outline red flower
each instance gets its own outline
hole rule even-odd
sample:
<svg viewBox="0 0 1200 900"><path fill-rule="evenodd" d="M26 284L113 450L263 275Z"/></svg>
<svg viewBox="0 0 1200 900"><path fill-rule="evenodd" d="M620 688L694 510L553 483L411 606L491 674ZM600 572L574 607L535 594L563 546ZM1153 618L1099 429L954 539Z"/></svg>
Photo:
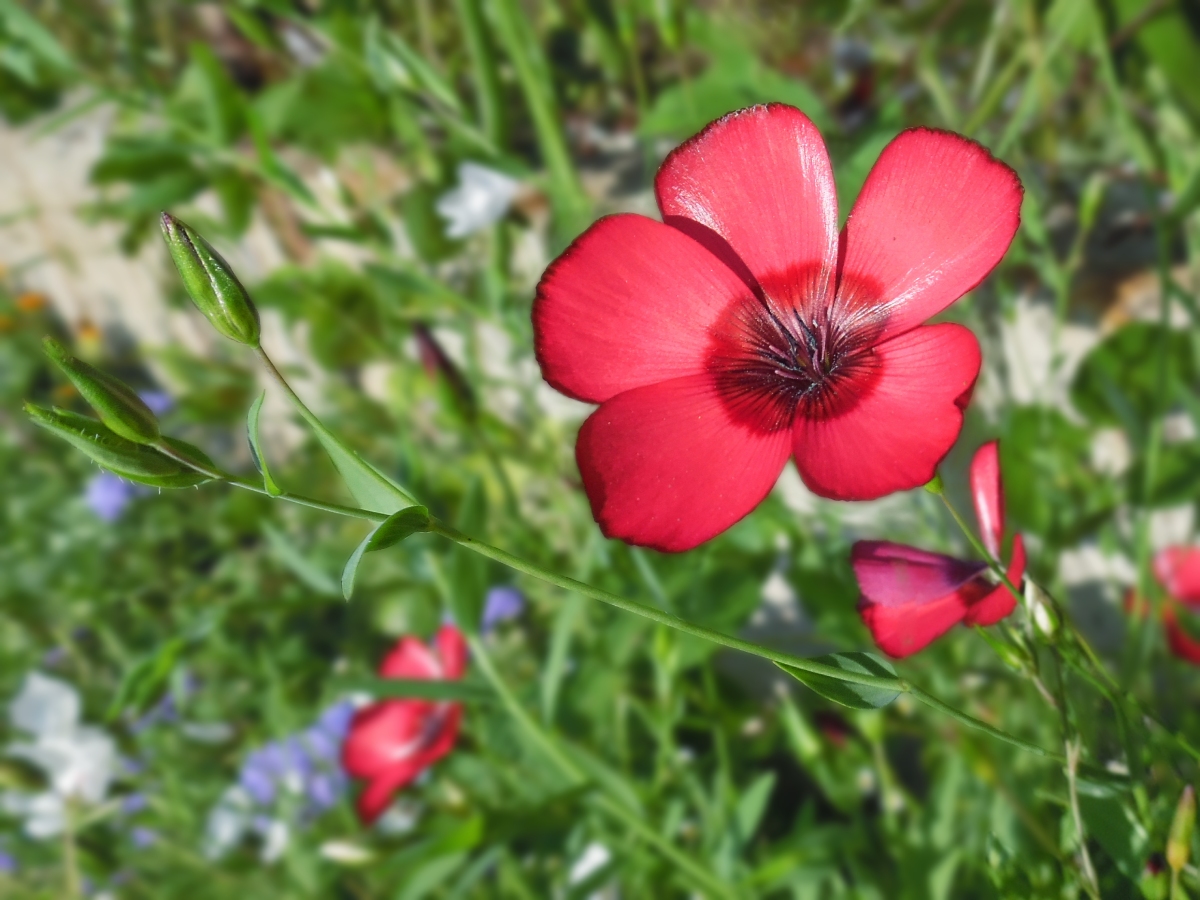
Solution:
<svg viewBox="0 0 1200 900"><path fill-rule="evenodd" d="M422 771L448 753L456 743L462 712L461 704L417 699L393 699L375 703L360 710L355 716L342 749L342 765L349 774L369 781L358 802L359 817L368 824L374 821L388 805L393 794L416 778ZM379 670L381 677L404 679L460 679L465 669L467 649L463 634L456 628L447 624L439 630L434 642L436 651L410 635L402 638L383 662Z"/></svg>
<svg viewBox="0 0 1200 900"><path fill-rule="evenodd" d="M1153 564L1154 574L1169 596L1162 610L1162 618L1169 648L1175 656L1200 666L1200 643L1184 629L1178 618L1178 608L1181 604L1195 609L1200 608L1200 548L1176 546L1164 549L1156 555Z"/></svg>
<svg viewBox="0 0 1200 900"><path fill-rule="evenodd" d="M775 104L738 111L715 122L668 156L654 185L664 222L629 214L606 217L593 224L543 275L533 310L536 354L547 382L570 397L601 404L580 430L575 454L594 516L606 535L667 551L687 550L729 528L766 497L791 454L807 487L825 497L848 500L873 498L928 482L956 438L980 365L979 345L969 330L955 324L921 325L979 283L1002 258L1018 226L1022 189L1014 172L977 144L953 134L925 129L906 130L884 149L839 236L834 180L822 138L807 117L792 107Z"/></svg>
<svg viewBox="0 0 1200 900"><path fill-rule="evenodd" d="M962 560L890 542L860 540L852 549L852 562L862 595L858 610L879 647L893 657L903 657L919 651L957 623L988 626L996 623L1014 611L1016 600L1005 586L988 579L986 563ZM996 441L981 446L972 460L969 477L983 545L998 560L1004 531L1003 494ZM1007 574L1010 581L1019 588L1027 562L1021 534L1015 534Z"/></svg>

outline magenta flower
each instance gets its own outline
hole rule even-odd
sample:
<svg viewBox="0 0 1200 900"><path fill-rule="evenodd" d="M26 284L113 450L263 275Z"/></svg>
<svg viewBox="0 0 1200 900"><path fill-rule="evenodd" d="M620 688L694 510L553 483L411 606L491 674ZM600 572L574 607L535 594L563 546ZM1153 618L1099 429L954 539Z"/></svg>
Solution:
<svg viewBox="0 0 1200 900"><path fill-rule="evenodd" d="M900 544L882 541L859 541L852 548L852 563L862 594L859 610L877 645L892 657L903 657L919 651L956 624L989 626L998 622L1014 611L1016 600L1006 586L990 578L986 562L966 561ZM971 463L970 482L982 543L992 557L999 560L1004 528L1004 507L997 441L979 447ZM1014 535L1007 577L1015 586L1020 587L1027 561L1021 534Z"/></svg>

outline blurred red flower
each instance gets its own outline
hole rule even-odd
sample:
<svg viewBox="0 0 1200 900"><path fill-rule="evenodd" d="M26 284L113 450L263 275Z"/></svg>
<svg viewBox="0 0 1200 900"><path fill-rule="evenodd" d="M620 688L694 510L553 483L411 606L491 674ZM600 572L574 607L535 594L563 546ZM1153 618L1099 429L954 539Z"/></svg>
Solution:
<svg viewBox="0 0 1200 900"><path fill-rule="evenodd" d="M862 594L858 610L878 646L893 657L900 658L919 651L959 622L984 626L995 624L1012 612L1017 602L1005 585L989 580L987 563L959 559L903 545L881 541L859 541L852 547L852 563ZM999 560L1004 530L1004 504L997 441L980 446L970 466L971 489L982 542L991 556ZM1027 559L1021 534L1014 536L1007 576L1015 586L1020 587Z"/></svg>
<svg viewBox="0 0 1200 900"><path fill-rule="evenodd" d="M393 794L411 782L425 769L450 752L457 739L462 712L461 704L412 698L383 700L363 708L355 715L342 749L342 764L349 775L369 781L358 801L359 817L368 824L374 821L388 805ZM465 671L467 648L463 634L454 626L446 625L438 631L432 648L412 636L403 637L381 664L379 674L385 678L410 679L460 679Z"/></svg>
<svg viewBox="0 0 1200 900"><path fill-rule="evenodd" d="M1154 574L1169 596L1161 611L1169 649L1178 657L1200 666L1200 642L1189 634L1179 621L1178 610L1180 605L1200 610L1200 548L1176 546L1166 548L1158 553L1153 562ZM1134 604L1144 611L1144 604Z"/></svg>
<svg viewBox="0 0 1200 900"><path fill-rule="evenodd" d="M632 214L608 216L593 224L543 275L533 310L536 352L545 380L568 396L600 405L580 430L575 454L593 513L605 535L667 551L687 550L731 527L765 498L791 454L807 487L826 498L862 501L928 482L956 438L981 363L978 342L966 328L954 324L922 325L979 283L1002 258L1018 226L1022 189L1016 174L976 143L954 134L920 128L903 132L883 150L839 236L834 178L824 143L811 120L794 108L774 103L730 113L675 150L658 171L655 187L663 222Z"/></svg>

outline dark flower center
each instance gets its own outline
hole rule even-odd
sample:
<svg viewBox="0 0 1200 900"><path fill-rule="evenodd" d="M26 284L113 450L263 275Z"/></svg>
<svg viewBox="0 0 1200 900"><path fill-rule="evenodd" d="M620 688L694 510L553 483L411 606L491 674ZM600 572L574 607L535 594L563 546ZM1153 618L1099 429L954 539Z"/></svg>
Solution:
<svg viewBox="0 0 1200 900"><path fill-rule="evenodd" d="M864 299L875 295L858 285L844 285L836 301L807 295L811 272L801 271L765 281L760 293L735 301L714 329L708 362L719 392L735 419L764 432L790 428L797 416L824 420L844 415L873 390L880 364L873 348L883 324L873 312L877 305Z"/></svg>

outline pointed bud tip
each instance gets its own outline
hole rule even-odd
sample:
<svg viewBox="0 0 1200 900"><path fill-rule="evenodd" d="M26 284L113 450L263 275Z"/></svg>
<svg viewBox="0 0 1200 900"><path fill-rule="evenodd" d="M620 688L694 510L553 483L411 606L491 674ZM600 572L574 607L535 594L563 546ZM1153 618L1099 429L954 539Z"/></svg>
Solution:
<svg viewBox="0 0 1200 900"><path fill-rule="evenodd" d="M66 376L82 396L93 408L105 425L122 438L140 444L154 444L161 434L157 417L134 391L119 379L73 356L63 344L48 335L43 341L44 352Z"/></svg>
<svg viewBox="0 0 1200 900"><path fill-rule="evenodd" d="M233 340L255 348L259 345L260 323L256 308L231 267L209 243L185 223L164 211L159 218L165 241L188 294L196 307L220 333Z"/></svg>

